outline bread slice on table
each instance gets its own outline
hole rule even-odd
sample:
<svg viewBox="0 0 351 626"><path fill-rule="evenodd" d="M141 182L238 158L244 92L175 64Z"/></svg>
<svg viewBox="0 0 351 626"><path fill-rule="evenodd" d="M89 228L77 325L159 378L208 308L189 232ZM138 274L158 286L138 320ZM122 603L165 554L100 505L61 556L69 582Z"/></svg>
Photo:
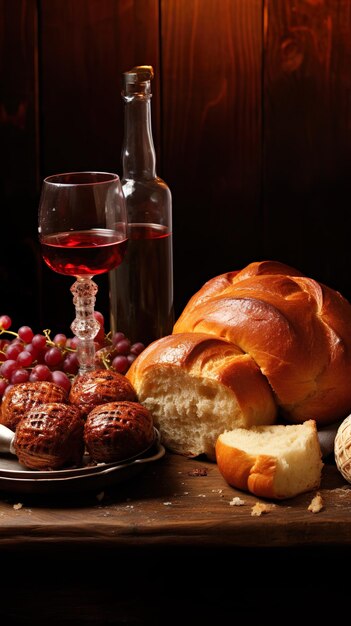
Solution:
<svg viewBox="0 0 351 626"><path fill-rule="evenodd" d="M152 415L155 425L160 431L163 443L171 451L188 456L197 456L205 453L210 459L215 460L215 443L220 433L235 427L248 427L259 424L273 424L276 420L277 410L272 391L267 381L252 358L236 346L224 340L200 333L186 333L163 337L149 345L133 363L127 373L127 377L137 392L139 402L148 408Z"/></svg>
<svg viewBox="0 0 351 626"><path fill-rule="evenodd" d="M238 428L223 432L218 438L216 444L216 458L219 470L226 481L233 487L250 492L256 496L277 499L291 498L301 493L307 492L319 487L323 465L322 456L317 433L315 420L309 420L301 424L288 425L254 426L248 429Z"/></svg>

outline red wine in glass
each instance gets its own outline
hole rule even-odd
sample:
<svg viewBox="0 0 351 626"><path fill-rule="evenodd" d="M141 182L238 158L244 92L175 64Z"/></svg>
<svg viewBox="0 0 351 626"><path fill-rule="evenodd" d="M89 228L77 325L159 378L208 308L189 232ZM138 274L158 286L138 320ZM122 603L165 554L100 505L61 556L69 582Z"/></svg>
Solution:
<svg viewBox="0 0 351 626"><path fill-rule="evenodd" d="M127 238L122 238L116 231L109 229L92 229L83 231L70 231L53 234L42 237L41 242L42 255L48 266L53 270L59 273L72 276L97 275L104 273L120 265L126 252Z"/></svg>
<svg viewBox="0 0 351 626"><path fill-rule="evenodd" d="M73 172L50 176L44 179L40 198L38 227L43 259L50 268L58 273L76 277L75 281L71 288L76 315L71 328L79 340L77 351L78 360L80 365L79 374L95 369L95 350L94 339L100 328L94 314L95 298L98 288L92 277L109 271L121 264L127 247L127 214L121 182L117 174L101 172Z"/></svg>

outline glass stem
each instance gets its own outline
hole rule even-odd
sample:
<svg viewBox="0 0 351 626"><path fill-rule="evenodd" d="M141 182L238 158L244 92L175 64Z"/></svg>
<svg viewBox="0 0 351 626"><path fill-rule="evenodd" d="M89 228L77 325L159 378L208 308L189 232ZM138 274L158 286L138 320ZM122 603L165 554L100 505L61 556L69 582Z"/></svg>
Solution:
<svg viewBox="0 0 351 626"><path fill-rule="evenodd" d="M76 313L76 317L71 326L71 330L79 340L77 348L77 356L79 363L79 375L95 369L95 348L94 339L99 330L100 326L94 315L95 298L98 288L95 282L89 277L77 277L76 282L72 285L71 290Z"/></svg>

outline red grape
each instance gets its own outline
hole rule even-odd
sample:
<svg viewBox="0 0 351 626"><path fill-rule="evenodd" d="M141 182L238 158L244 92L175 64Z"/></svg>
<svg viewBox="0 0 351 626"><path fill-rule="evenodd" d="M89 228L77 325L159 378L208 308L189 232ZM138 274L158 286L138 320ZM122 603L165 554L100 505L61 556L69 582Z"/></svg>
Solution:
<svg viewBox="0 0 351 626"><path fill-rule="evenodd" d="M30 374L29 371L23 368L19 368L12 373L10 381L13 384L28 382Z"/></svg>
<svg viewBox="0 0 351 626"><path fill-rule="evenodd" d="M0 318L0 328L7 330L11 327L12 322L11 318L7 315L1 315Z"/></svg>
<svg viewBox="0 0 351 626"><path fill-rule="evenodd" d="M17 360L16 358L18 364L23 367L28 367L32 364L33 360L33 355L26 349L25 349L18 355Z"/></svg>
<svg viewBox="0 0 351 626"><path fill-rule="evenodd" d="M144 344L140 342L135 342L131 347L130 352L135 355L139 355L145 348Z"/></svg>
<svg viewBox="0 0 351 626"><path fill-rule="evenodd" d="M31 343L32 344L27 344L25 348L25 351L31 354L34 361L37 357L39 352L39 349Z"/></svg>
<svg viewBox="0 0 351 626"><path fill-rule="evenodd" d="M124 373L127 370L128 366L128 361L126 356L124 355L117 355L113 360L111 365L116 371L120 373Z"/></svg>
<svg viewBox="0 0 351 626"><path fill-rule="evenodd" d="M64 372L75 375L78 371L79 367L78 359L76 353L70 353L65 357L62 368Z"/></svg>
<svg viewBox="0 0 351 626"><path fill-rule="evenodd" d="M53 367L57 365L62 362L62 354L59 348L55 347L51 347L46 353L44 358L45 362L49 367Z"/></svg>
<svg viewBox="0 0 351 626"><path fill-rule="evenodd" d="M104 317L102 313L98 311L94 311L94 315L95 319L99 322L100 326L104 327Z"/></svg>
<svg viewBox="0 0 351 626"><path fill-rule="evenodd" d="M78 337L75 336L70 339L70 348L75 349L77 348L79 341Z"/></svg>
<svg viewBox="0 0 351 626"><path fill-rule="evenodd" d="M64 372L58 370L53 372L52 371L52 376L51 378L52 382L53 382L59 385L68 391L70 390L71 384L70 380Z"/></svg>
<svg viewBox="0 0 351 626"><path fill-rule="evenodd" d="M29 343L32 341L34 334L32 330L29 326L21 326L18 331L18 335L25 343Z"/></svg>
<svg viewBox="0 0 351 626"><path fill-rule="evenodd" d="M112 338L112 345L116 346L117 343L122 340L125 339L125 336L123 332L117 331L119 332L114 333L113 337Z"/></svg>
<svg viewBox="0 0 351 626"><path fill-rule="evenodd" d="M12 373L17 369L17 365L16 361L12 359L7 359L9 360L4 361L0 367L0 372L3 376L3 377L8 379L9 380L10 380Z"/></svg>
<svg viewBox="0 0 351 626"><path fill-rule="evenodd" d="M8 359L12 359L16 360L19 355L22 351L23 346L19 344L15 343L11 343L8 347L6 351L6 358Z"/></svg>
<svg viewBox="0 0 351 626"><path fill-rule="evenodd" d="M52 373L50 369L45 365L43 364L39 364L34 367L30 375L29 381L30 379L31 383L33 381L50 381L52 377Z"/></svg>
<svg viewBox="0 0 351 626"><path fill-rule="evenodd" d="M116 345L115 343L115 348L119 354L127 355L129 353L131 345L131 343L129 339L122 339Z"/></svg>
<svg viewBox="0 0 351 626"><path fill-rule="evenodd" d="M44 335L40 334L35 334L37 335L34 335L31 341L31 345L33 345L37 350L44 348L46 345L46 338Z"/></svg>
<svg viewBox="0 0 351 626"><path fill-rule="evenodd" d="M60 334L56 334L53 340L54 343L58 346L62 348L66 345L67 339L66 335L62 333L58 333Z"/></svg>
<svg viewBox="0 0 351 626"><path fill-rule="evenodd" d="M72 380L79 370L79 364L77 354L78 338L74 336L69 338L63 333L58 333L51 339L49 330L35 334L29 326L21 326L17 332L8 329L12 326L12 318L3 314L0 318L0 335L6 334L10 335L12 339L0 339L0 403L12 386L27 381L53 381L69 391ZM111 368L120 373L125 374L132 363L146 346L140 342L132 343L121 330L116 332L111 336L105 334L104 323L104 317L99 311L95 311L94 316L100 325L100 329L94 340L97 356L97 367Z"/></svg>
<svg viewBox="0 0 351 626"><path fill-rule="evenodd" d="M136 355L131 353L127 355L128 366L129 365L131 365L136 358Z"/></svg>

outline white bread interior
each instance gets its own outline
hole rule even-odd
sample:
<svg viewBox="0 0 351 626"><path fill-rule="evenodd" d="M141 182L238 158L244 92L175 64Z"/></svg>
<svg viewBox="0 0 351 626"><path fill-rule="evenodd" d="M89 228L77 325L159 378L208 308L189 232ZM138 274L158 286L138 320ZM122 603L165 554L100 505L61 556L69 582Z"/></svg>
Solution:
<svg viewBox="0 0 351 626"><path fill-rule="evenodd" d="M239 426L244 428L256 424L275 423L277 411L273 395L265 378L249 355L245 355L241 350L225 341L204 335L193 333L189 335L172 335L159 340L150 345L133 364L127 375L137 392L139 401L150 410L156 427L160 430L163 441L167 448L175 452L189 456L205 454L211 459L215 459L215 443L218 436L225 429L229 430Z"/></svg>
<svg viewBox="0 0 351 626"><path fill-rule="evenodd" d="M273 498L288 498L318 488L320 484L323 465L321 451L317 434L316 424L314 420L309 420L301 424L295 425L280 425L254 426L249 429L236 428L231 431L226 431L219 436L216 446L216 456L219 469L223 476L229 484L240 489L244 489L258 496Z"/></svg>

